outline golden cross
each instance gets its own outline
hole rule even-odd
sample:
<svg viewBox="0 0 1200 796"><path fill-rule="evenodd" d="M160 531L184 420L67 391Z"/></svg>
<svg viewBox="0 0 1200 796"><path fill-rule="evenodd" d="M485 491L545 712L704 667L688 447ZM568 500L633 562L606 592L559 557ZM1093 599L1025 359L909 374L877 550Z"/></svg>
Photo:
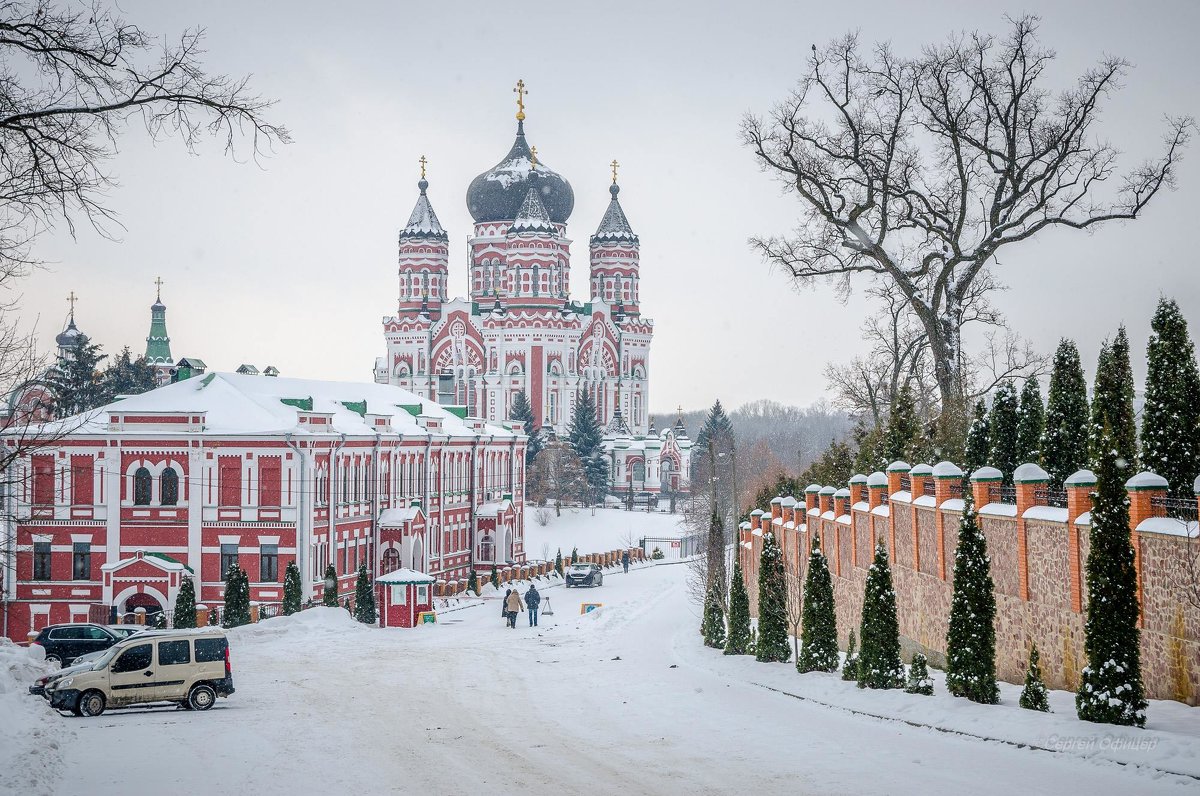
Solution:
<svg viewBox="0 0 1200 796"><path fill-rule="evenodd" d="M426 169L427 159L423 154L419 159L420 166L421 172L421 178L425 180L426 174Z"/></svg>
<svg viewBox="0 0 1200 796"><path fill-rule="evenodd" d="M620 163L615 159L611 163L613 184L617 183L617 174Z"/></svg>
<svg viewBox="0 0 1200 796"><path fill-rule="evenodd" d="M537 162L537 149L534 145L531 149L531 170L536 170Z"/></svg>
<svg viewBox="0 0 1200 796"><path fill-rule="evenodd" d="M512 90L518 94L518 112L516 115L516 120L523 121L525 117L524 110L524 105L523 98L528 92L522 79L518 79L516 87Z"/></svg>
<svg viewBox="0 0 1200 796"><path fill-rule="evenodd" d="M155 279L156 289L156 300L161 301L161 287L164 282L163 281L160 276Z"/></svg>
<svg viewBox="0 0 1200 796"><path fill-rule="evenodd" d="M70 305L70 315L73 321L74 307L77 297L72 290L67 299Z"/></svg>

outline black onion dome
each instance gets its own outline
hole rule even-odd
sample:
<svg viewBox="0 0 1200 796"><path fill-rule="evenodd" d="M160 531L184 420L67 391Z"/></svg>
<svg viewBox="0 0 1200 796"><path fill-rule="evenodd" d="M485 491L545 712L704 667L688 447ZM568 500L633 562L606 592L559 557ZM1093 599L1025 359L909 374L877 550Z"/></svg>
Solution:
<svg viewBox="0 0 1200 796"><path fill-rule="evenodd" d="M549 169L539 159L534 169L533 157L524 135L523 122L519 122L516 138L510 151L500 163L477 177L471 182L466 195L468 209L475 223L515 220L530 188L536 188L551 221L565 224L573 209L574 199L573 190L566 179Z"/></svg>
<svg viewBox="0 0 1200 796"><path fill-rule="evenodd" d="M84 335L80 332L76 326L72 315L66 328L63 332L56 336L56 343L59 348L72 348L79 344Z"/></svg>

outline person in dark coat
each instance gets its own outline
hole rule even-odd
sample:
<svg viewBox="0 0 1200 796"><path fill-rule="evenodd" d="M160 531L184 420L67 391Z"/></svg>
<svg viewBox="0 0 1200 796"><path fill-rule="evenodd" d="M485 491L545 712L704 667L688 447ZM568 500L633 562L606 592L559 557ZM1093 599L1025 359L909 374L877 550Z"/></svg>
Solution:
<svg viewBox="0 0 1200 796"><path fill-rule="evenodd" d="M534 627L538 625L538 611L541 599L540 593L537 590L535 585L531 584L529 589L524 596L524 601L528 610L529 626Z"/></svg>
<svg viewBox="0 0 1200 796"><path fill-rule="evenodd" d="M630 555L628 550L622 551L622 564L624 573L628 574L630 563Z"/></svg>
<svg viewBox="0 0 1200 796"><path fill-rule="evenodd" d="M508 612L509 627L515 629L516 625L516 618L522 607L521 595L515 590L510 590L505 601Z"/></svg>
<svg viewBox="0 0 1200 796"><path fill-rule="evenodd" d="M507 626L511 624L511 621L509 616L508 599L512 593L513 589L508 589L504 598L501 603L501 614Z"/></svg>

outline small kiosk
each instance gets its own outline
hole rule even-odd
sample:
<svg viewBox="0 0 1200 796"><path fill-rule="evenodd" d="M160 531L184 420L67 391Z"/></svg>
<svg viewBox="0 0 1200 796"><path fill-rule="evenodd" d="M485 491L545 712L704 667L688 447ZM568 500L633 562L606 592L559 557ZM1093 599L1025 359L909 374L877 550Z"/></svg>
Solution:
<svg viewBox="0 0 1200 796"><path fill-rule="evenodd" d="M375 579L377 604L379 608L381 627L412 627L424 621L430 621L433 616L432 607L434 577L411 569L401 568L382 575Z"/></svg>

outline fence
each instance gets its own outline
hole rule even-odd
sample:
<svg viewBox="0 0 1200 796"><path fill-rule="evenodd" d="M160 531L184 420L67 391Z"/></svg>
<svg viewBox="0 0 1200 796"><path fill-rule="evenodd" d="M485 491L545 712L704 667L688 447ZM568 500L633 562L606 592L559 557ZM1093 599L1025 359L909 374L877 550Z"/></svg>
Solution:
<svg viewBox="0 0 1200 796"><path fill-rule="evenodd" d="M652 558L654 549L659 549L663 554L663 558L672 560L688 558L702 553L704 545L704 535L697 534L683 537L645 537L640 540L640 545L647 558Z"/></svg>

